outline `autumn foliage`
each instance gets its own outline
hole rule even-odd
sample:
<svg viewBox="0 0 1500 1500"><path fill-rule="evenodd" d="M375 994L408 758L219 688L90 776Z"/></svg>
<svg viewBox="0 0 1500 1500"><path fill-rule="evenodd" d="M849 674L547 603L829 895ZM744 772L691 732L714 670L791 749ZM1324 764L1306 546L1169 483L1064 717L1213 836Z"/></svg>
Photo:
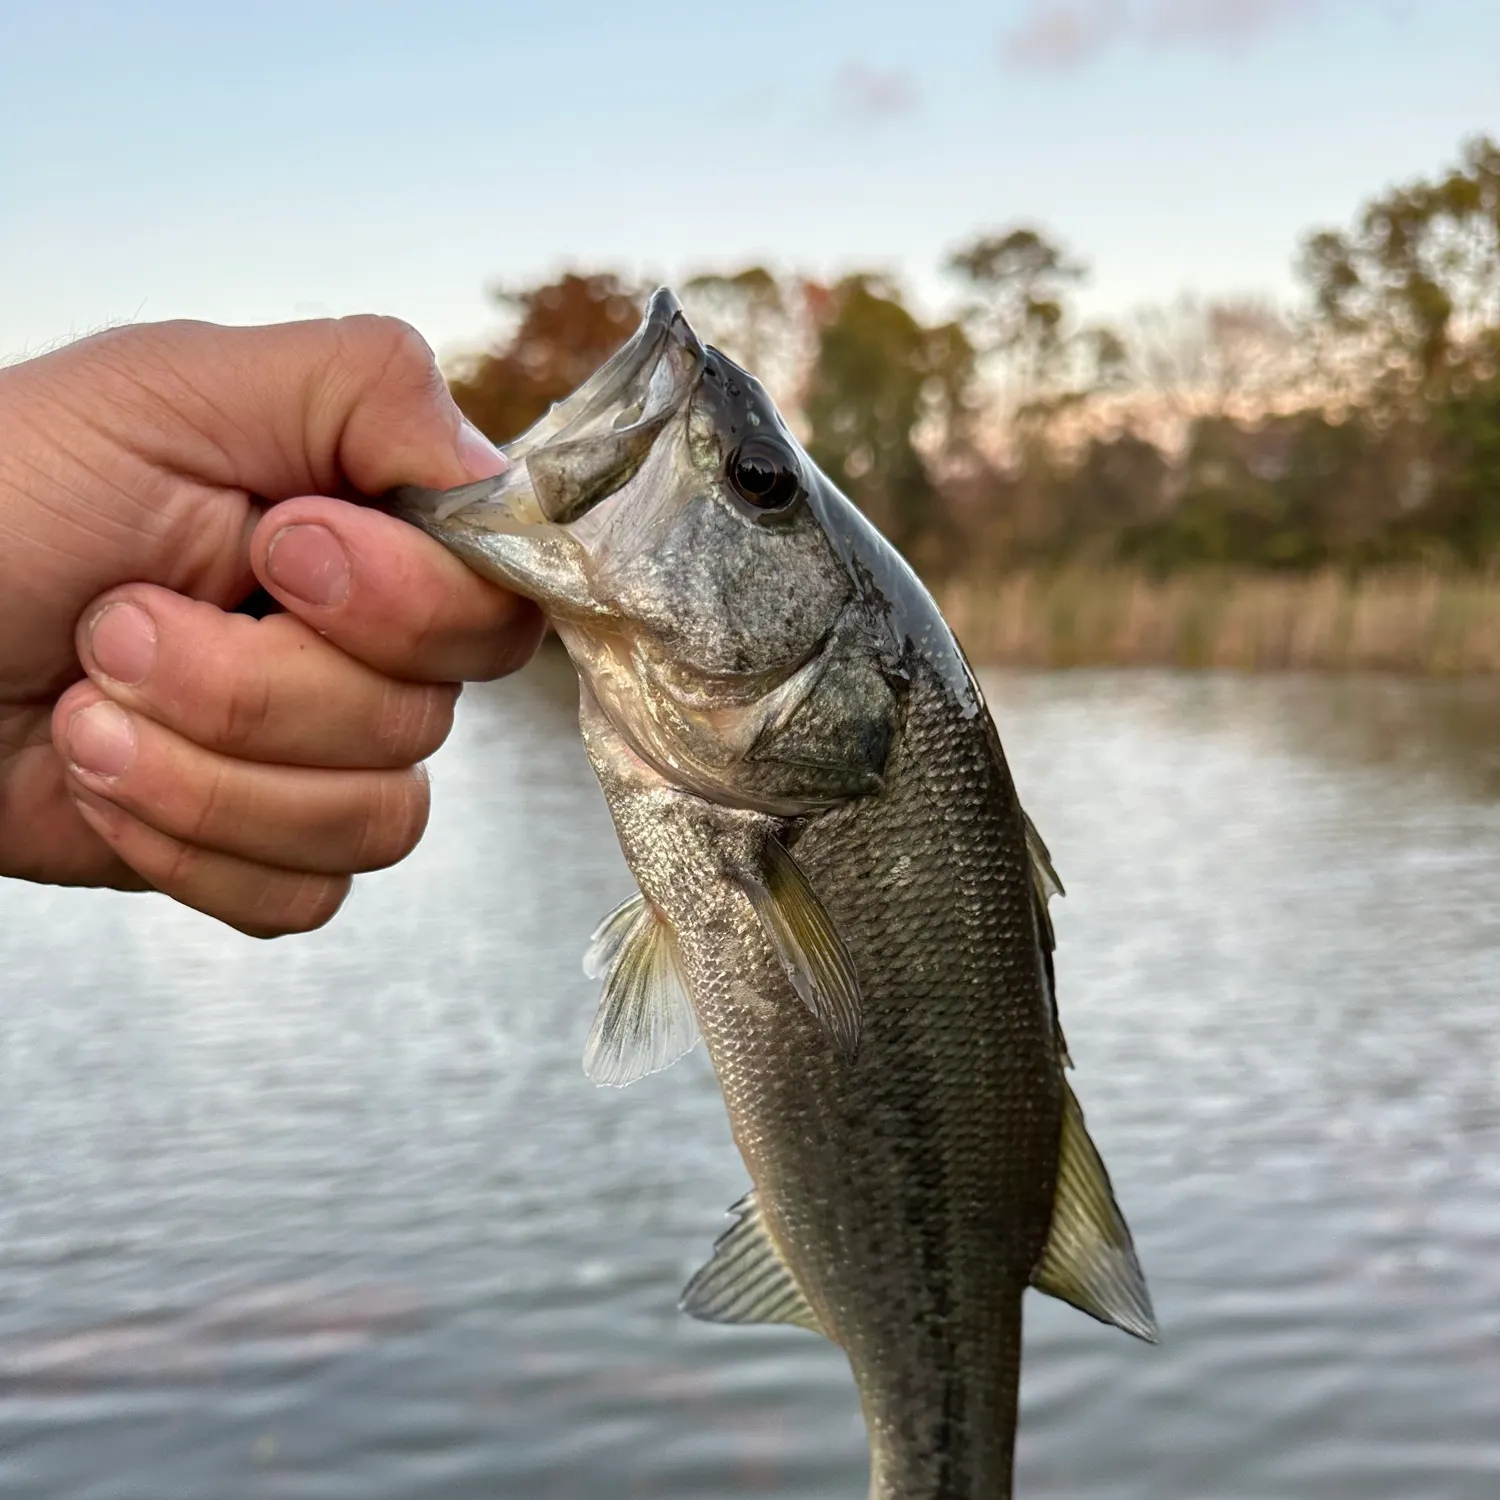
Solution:
<svg viewBox="0 0 1500 1500"><path fill-rule="evenodd" d="M1072 301L1086 268L1034 226L1022 224L978 235L947 258L953 300L944 317L922 319L890 277L869 273L822 284L757 268L690 278L679 289L698 330L765 380L819 464L933 580L957 583L1072 566L1135 570L1149 577L1216 568L1311 574L1405 565L1490 575L1500 568L1500 145L1479 138L1443 173L1377 195L1348 228L1312 232L1298 262L1305 296L1290 308L1251 299L1140 310L1110 327L1082 323ZM615 273L594 273L498 296L512 329L494 348L460 363L451 382L460 406L493 438L512 438L582 380L635 329L645 289Z"/></svg>
<svg viewBox="0 0 1500 1500"><path fill-rule="evenodd" d="M500 439L514 438L580 384L634 332L640 317L639 297L615 275L567 275L556 283L533 289L496 291L495 301L516 316L516 329L501 347L461 362L449 383L460 408L483 432Z"/></svg>

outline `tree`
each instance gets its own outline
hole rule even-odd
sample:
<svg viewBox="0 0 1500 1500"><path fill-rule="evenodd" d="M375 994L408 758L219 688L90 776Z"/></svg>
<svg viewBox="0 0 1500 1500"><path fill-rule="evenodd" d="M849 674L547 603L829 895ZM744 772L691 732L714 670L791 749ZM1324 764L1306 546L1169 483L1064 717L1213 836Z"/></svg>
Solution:
<svg viewBox="0 0 1500 1500"><path fill-rule="evenodd" d="M960 320L979 354L1003 359L1028 395L1034 394L1052 370L1063 344L1066 290L1084 277L1084 267L1067 259L1063 251L1033 227L1018 227L1002 234L981 236L951 253L945 267L962 282L969 297L960 311Z"/></svg>
<svg viewBox="0 0 1500 1500"><path fill-rule="evenodd" d="M1470 566L1485 566L1500 558L1500 378L1495 378L1455 392L1436 406L1433 415L1438 461L1432 500L1427 512L1459 561Z"/></svg>
<svg viewBox="0 0 1500 1500"><path fill-rule="evenodd" d="M965 295L958 318L974 348L999 381L1005 403L1022 419L1075 405L1086 394L1118 382L1126 362L1126 349L1117 335L1105 328L1072 329L1068 293L1085 276L1085 268L1033 227L1021 226L999 234L981 236L951 253L944 268L960 282Z"/></svg>
<svg viewBox="0 0 1500 1500"><path fill-rule="evenodd" d="M1254 419L1304 393L1303 363L1294 329L1271 303L1253 298L1203 300L1185 295L1166 307L1147 307L1136 314L1131 325L1134 370L1139 381L1163 407L1175 440L1196 417L1210 415Z"/></svg>
<svg viewBox="0 0 1500 1500"><path fill-rule="evenodd" d="M1348 386L1350 363L1366 375L1359 395L1396 407L1443 395L1457 385L1494 377L1500 364L1500 144L1482 136L1465 144L1459 164L1436 179L1411 182L1369 202L1351 230L1321 229L1305 241L1299 269L1311 292L1314 312L1327 348L1342 365L1339 383Z"/></svg>
<svg viewBox="0 0 1500 1500"><path fill-rule="evenodd" d="M1095 436L1087 442L1071 469L1055 477L1050 532L1044 554L1052 560L1080 558L1095 562L1109 561L1125 529L1151 523L1168 507L1172 470L1160 447L1128 430L1105 437Z"/></svg>
<svg viewBox="0 0 1500 1500"><path fill-rule="evenodd" d="M917 444L922 430L938 428L944 436L962 426L972 381L974 352L962 330L955 323L925 328L905 306L896 287L876 275L853 275L809 299L821 316L805 402L810 452L817 463L855 500L898 547L911 553L938 521L935 484Z"/></svg>
<svg viewBox="0 0 1500 1500"><path fill-rule="evenodd" d="M1500 555L1500 340L1500 144L1481 136L1464 145L1457 164L1442 174L1396 187L1367 204L1350 230L1317 230L1305 243L1299 269L1311 292L1312 317L1325 371L1344 402L1378 433L1396 481L1379 553L1487 567Z"/></svg>
<svg viewBox="0 0 1500 1500"><path fill-rule="evenodd" d="M805 324L793 292L762 266L752 266L733 273L704 273L689 278L680 289L685 309L698 334L762 381L778 402L791 400L808 353Z"/></svg>

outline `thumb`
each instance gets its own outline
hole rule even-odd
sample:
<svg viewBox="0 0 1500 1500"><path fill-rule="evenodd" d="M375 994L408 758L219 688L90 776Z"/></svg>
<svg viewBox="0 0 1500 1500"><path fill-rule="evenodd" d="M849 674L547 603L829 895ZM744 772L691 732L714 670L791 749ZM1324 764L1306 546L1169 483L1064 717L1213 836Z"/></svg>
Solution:
<svg viewBox="0 0 1500 1500"><path fill-rule="evenodd" d="M431 349L413 327L394 317L364 315L251 327L228 327L184 320L125 328L73 345L67 353L100 361L127 389L99 421L125 420L111 438L149 461L176 472L273 501L306 494L377 493L402 482L443 489L502 472L507 465L496 449L462 417L448 391Z"/></svg>

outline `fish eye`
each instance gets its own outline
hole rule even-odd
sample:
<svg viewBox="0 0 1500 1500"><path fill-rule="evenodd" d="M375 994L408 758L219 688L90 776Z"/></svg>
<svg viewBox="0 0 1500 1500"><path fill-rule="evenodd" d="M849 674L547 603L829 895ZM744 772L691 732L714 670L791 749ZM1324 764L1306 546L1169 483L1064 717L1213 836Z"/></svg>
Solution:
<svg viewBox="0 0 1500 1500"><path fill-rule="evenodd" d="M794 454L785 442L768 434L753 434L745 439L729 456L726 463L726 476L739 497L758 510L769 511L784 509L802 493L802 475Z"/></svg>

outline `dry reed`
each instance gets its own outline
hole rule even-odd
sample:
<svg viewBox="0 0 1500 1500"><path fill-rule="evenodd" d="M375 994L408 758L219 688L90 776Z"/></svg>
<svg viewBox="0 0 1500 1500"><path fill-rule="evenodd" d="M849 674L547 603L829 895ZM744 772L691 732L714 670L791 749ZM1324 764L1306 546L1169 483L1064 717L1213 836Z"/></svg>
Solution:
<svg viewBox="0 0 1500 1500"><path fill-rule="evenodd" d="M1253 670L1374 670L1431 675L1500 674L1500 583L1412 570L1349 577L1331 572L1306 575L1199 573L1157 581L1126 571L1064 570L1051 573L1017 572L980 584L956 581L938 590L940 603L971 658L978 664L1048 667L1101 666L1159 666Z"/></svg>

